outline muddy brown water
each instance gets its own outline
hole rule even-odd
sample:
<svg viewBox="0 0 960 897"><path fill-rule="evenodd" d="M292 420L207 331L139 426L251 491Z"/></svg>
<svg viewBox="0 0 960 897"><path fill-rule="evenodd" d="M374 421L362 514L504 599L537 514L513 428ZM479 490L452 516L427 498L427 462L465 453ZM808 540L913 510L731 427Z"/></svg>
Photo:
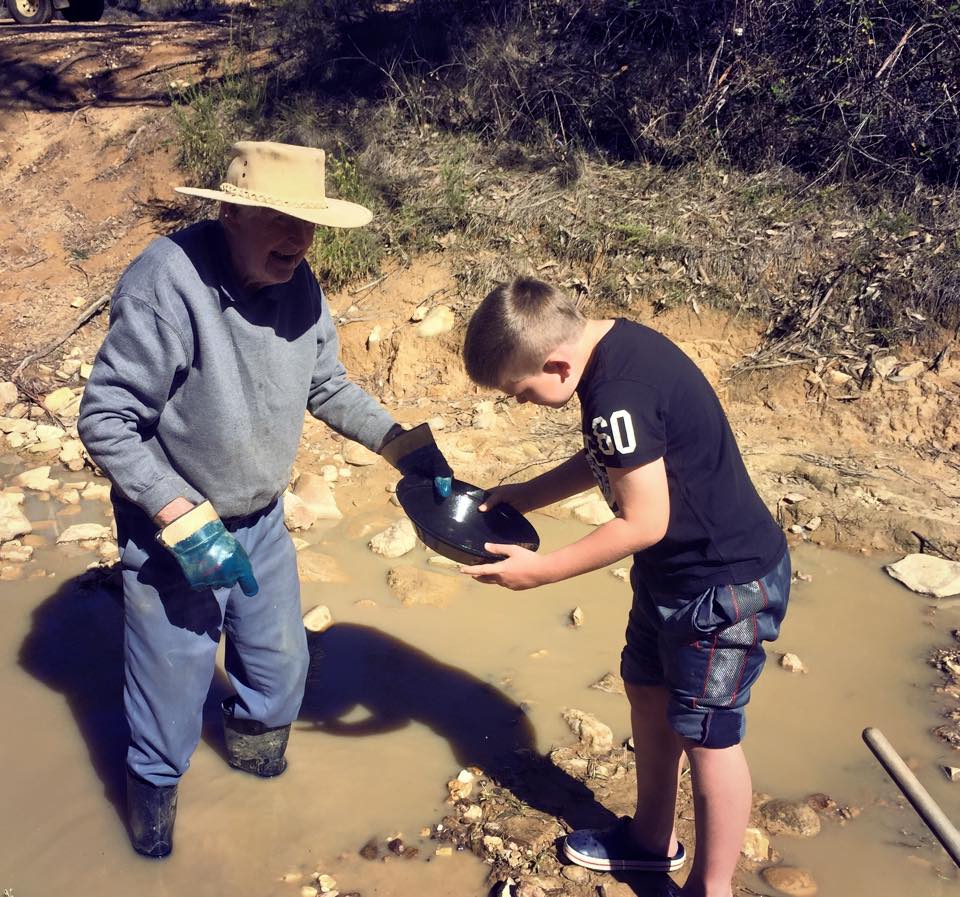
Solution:
<svg viewBox="0 0 960 897"><path fill-rule="evenodd" d="M128 849L120 812L124 728L121 709L121 617L116 595L101 587L78 590L77 579L93 556L77 548L52 547L58 526L104 519L104 505L87 503L64 517L62 504L28 499L27 511L44 540L20 581L0 583L0 703L4 717L0 742L0 885L19 897L60 893L118 895L297 895L314 871L333 873L341 891L374 895L482 895L485 864L469 855L438 856L419 833L443 817L447 782L466 764L481 764L505 749L530 746L542 751L571 740L558 711L573 706L594 713L625 739L628 723L626 700L588 687L616 667L629 599L628 587L606 570L533 592L517 593L465 581L447 608L403 608L384 586L389 567L413 563L429 570L424 549L392 562L370 554L365 540L399 511L388 506L362 512L347 524L308 534L317 549L336 556L351 576L349 584L305 584L303 606L329 605L337 625L311 642L313 660L303 712L291 739L288 773L273 781L254 780L225 766L216 723L223 682L215 680L207 707L205 733L182 784L175 854L164 862L141 860ZM844 826L826 822L822 835L809 840L773 839L784 860L812 869L823 897L960 894L951 864L859 741L862 728L876 724L910 761L949 816L960 822L960 788L941 775L937 764L954 762L951 751L927 733L937 722L936 673L924 663L932 645L949 643L960 609L929 610L929 602L887 579L877 558L864 559L802 547L794 553L795 566L814 578L795 587L790 613L751 703L747 744L756 790L791 798L821 791L862 813ZM399 834L422 851L417 859L370 863L356 855L363 843ZM534 516L546 549L580 535L583 526ZM809 673L791 675L775 664L782 650L799 654ZM569 612L579 605L585 625L570 627ZM747 883L759 893L772 892L757 879Z"/></svg>

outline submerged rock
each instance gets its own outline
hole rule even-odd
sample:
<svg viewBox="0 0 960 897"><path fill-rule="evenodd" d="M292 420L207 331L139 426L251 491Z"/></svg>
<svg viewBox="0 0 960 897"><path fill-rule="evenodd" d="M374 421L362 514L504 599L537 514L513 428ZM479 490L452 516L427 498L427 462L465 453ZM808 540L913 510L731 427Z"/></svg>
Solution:
<svg viewBox="0 0 960 897"><path fill-rule="evenodd" d="M50 477L50 464L25 471L14 478L14 482L18 485L35 491L48 492L59 487L60 481Z"/></svg>
<svg viewBox="0 0 960 897"><path fill-rule="evenodd" d="M307 582L340 583L348 582L349 578L340 565L339 561L333 556L310 550L303 550L298 553L297 560L298 570L301 580Z"/></svg>
<svg viewBox="0 0 960 897"><path fill-rule="evenodd" d="M811 873L803 868L787 866L775 866L762 870L761 875L765 882L778 891L791 897L814 897L818 892L818 886Z"/></svg>
<svg viewBox="0 0 960 897"><path fill-rule="evenodd" d="M459 590L460 584L459 579L443 574L433 573L406 566L391 569L387 575L387 585L404 607L417 606L446 607L451 599Z"/></svg>
<svg viewBox="0 0 960 897"><path fill-rule="evenodd" d="M623 680L620 676L613 673L607 673L599 680L589 687L612 694L625 695L625 688Z"/></svg>
<svg viewBox="0 0 960 897"><path fill-rule="evenodd" d="M782 799L773 799L764 803L759 809L761 820L766 830L773 835L782 834L804 838L816 836L821 830L820 816L805 802Z"/></svg>

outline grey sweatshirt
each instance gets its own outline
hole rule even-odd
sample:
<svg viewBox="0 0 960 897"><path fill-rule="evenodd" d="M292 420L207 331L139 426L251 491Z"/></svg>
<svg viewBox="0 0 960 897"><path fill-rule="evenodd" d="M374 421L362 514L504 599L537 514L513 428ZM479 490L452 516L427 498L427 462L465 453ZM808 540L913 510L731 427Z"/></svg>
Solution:
<svg viewBox="0 0 960 897"><path fill-rule="evenodd" d="M339 359L339 342L324 295L305 261L288 283L248 293L236 282L220 222L206 221L152 242L122 275L112 298L109 331L97 356L80 408L79 434L90 455L122 495L152 516L179 495L196 502L209 499L222 518L245 515L264 508L287 487L302 431L305 409L341 434L376 451L395 420L373 397L351 381Z"/></svg>

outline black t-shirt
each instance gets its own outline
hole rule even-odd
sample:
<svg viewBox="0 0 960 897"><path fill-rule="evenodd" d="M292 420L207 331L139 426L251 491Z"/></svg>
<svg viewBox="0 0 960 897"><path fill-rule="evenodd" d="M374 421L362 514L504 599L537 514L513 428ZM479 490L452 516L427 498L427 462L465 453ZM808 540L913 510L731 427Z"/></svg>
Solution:
<svg viewBox="0 0 960 897"><path fill-rule="evenodd" d="M751 582L771 571L786 547L786 539L756 491L745 468L733 434L715 392L695 364L670 340L644 325L618 318L596 347L578 385L586 457L612 511L618 512L606 468L635 468L664 457L671 506L667 531L662 541L633 555L637 570L646 585L672 593L694 595L712 586Z"/></svg>

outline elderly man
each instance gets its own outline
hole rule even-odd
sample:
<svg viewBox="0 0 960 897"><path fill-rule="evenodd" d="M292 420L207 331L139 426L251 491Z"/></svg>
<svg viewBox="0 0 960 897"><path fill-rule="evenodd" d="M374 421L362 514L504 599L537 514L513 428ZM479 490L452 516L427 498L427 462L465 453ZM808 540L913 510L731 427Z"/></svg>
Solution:
<svg viewBox="0 0 960 897"><path fill-rule="evenodd" d="M111 481L121 559L125 620L125 710L131 733L127 757L127 812L131 840L138 853L159 858L171 852L178 783L200 738L203 705L211 681L221 632L226 634L226 673L236 693L223 703L226 746L231 766L265 778L282 773L289 730L302 701L307 665L295 551L284 524L280 495L288 484L306 410L338 432L382 454L404 474L431 478L439 495L449 494L451 471L425 424L407 431L347 375L338 357L338 339L324 295L305 259L316 226L357 227L372 218L364 207L324 196L324 151L273 143L241 142L234 146L226 178L219 190L176 188L181 192L221 201L219 216L154 241L123 273L113 296L109 331L94 364L81 409L78 431L90 454Z"/></svg>

